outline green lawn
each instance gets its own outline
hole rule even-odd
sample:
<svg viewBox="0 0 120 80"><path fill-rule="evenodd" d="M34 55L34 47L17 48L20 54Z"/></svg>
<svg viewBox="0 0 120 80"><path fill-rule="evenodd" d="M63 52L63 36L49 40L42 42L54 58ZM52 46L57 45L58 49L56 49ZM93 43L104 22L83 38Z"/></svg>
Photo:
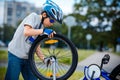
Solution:
<svg viewBox="0 0 120 80"><path fill-rule="evenodd" d="M79 49L78 52L78 58L79 62L85 59L94 53L95 53L95 50L83 50Z"/></svg>
<svg viewBox="0 0 120 80"><path fill-rule="evenodd" d="M68 80L78 80L84 76L84 73L82 72L75 71L72 75Z"/></svg>
<svg viewBox="0 0 120 80"><path fill-rule="evenodd" d="M80 50L79 48L78 52L79 62L83 60L94 53L96 52L93 50ZM83 78L83 72L81 72L75 71L73 74L68 80L77 80L81 78L82 76ZM4 50L0 51L0 62L4 62L5 61L6 63L7 59L8 55L7 57L7 51L2 51ZM6 72L6 68L4 67L0 67L0 80L4 80L5 72ZM20 74L20 80L23 80L22 76Z"/></svg>
<svg viewBox="0 0 120 80"><path fill-rule="evenodd" d="M0 50L0 61L7 61L7 56L8 58L7 51L1 50Z"/></svg>
<svg viewBox="0 0 120 80"><path fill-rule="evenodd" d="M83 60L94 53L96 52L93 50L84 50L78 49L78 58L79 62ZM83 78L83 72L75 71L73 74L68 80L79 80L82 76ZM8 55L7 57L7 51L5 51L1 50L0 53L0 62L6 62L7 60ZM6 68L4 67L0 67L0 80L4 80L5 72L6 72ZM22 75L20 75L20 79L18 80L23 80ZM115 54L120 56L120 53L113 53Z"/></svg>
<svg viewBox="0 0 120 80"><path fill-rule="evenodd" d="M81 78L82 76L83 78L83 72L79 72L75 71L73 74L68 80L77 80ZM6 72L6 68L4 67L5 68L1 67L0 70L0 80L4 80L5 72ZM23 80L22 75L20 75L19 80Z"/></svg>
<svg viewBox="0 0 120 80"><path fill-rule="evenodd" d="M6 68L4 67L0 67L0 80L4 80L5 75L6 71ZM23 80L21 73L19 79L19 80Z"/></svg>
<svg viewBox="0 0 120 80"><path fill-rule="evenodd" d="M120 56L120 52L115 52L114 54L118 55L119 56Z"/></svg>
<svg viewBox="0 0 120 80"><path fill-rule="evenodd" d="M6 72L6 68L5 67L1 67L0 70L0 80L4 80L5 72Z"/></svg>

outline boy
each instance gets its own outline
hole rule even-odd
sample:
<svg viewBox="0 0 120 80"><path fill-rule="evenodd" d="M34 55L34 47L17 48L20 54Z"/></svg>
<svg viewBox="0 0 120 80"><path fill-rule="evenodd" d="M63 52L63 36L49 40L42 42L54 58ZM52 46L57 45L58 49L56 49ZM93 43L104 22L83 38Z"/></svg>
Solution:
<svg viewBox="0 0 120 80"><path fill-rule="evenodd" d="M9 44L8 49L8 66L5 78L5 80L18 80L19 78L20 72L21 72L24 79L25 80L37 80L37 79L33 74L31 71L28 60L28 53L31 46L31 38L34 39L39 35L42 34L49 32L51 32L52 33L48 34L48 37L51 38L54 36L55 32L45 28L43 27L48 27L52 26L55 21L60 22L58 23L62 23L63 15L61 8L56 4L50 0L46 2L43 6L43 10L41 14L39 15L35 14L37 13L32 13L25 18L18 27L13 37L13 38ZM40 59L44 61L44 56L40 50L40 46L38 49L37 47L36 53Z"/></svg>

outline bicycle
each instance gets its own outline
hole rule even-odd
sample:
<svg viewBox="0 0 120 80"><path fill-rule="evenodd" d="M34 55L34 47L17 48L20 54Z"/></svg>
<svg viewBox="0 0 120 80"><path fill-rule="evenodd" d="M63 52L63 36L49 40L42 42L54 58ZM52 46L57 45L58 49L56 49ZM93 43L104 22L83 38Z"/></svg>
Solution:
<svg viewBox="0 0 120 80"><path fill-rule="evenodd" d="M54 37L49 39L47 35L38 36L33 43L30 49L29 54L29 58L30 66L34 74L41 80L66 80L72 75L75 70L77 66L78 60L78 56L76 48L74 44L68 39L64 36L59 34L54 34ZM50 64L45 65L42 61L42 60L39 59L35 53L35 51L37 47L40 47L42 52L45 56L45 57L51 59L49 60Z"/></svg>
<svg viewBox="0 0 120 80"><path fill-rule="evenodd" d="M92 64L88 66L85 66L84 69L84 75L85 75L83 79L84 80L100 80L101 77L105 79L106 80L120 80L120 64L115 67L112 71L113 72L109 73L103 69L103 65L105 64L109 64L108 63L110 59L110 58L109 54L104 54L106 55L102 58L101 63L101 65L100 66L96 64Z"/></svg>
<svg viewBox="0 0 120 80"><path fill-rule="evenodd" d="M39 36L34 42L29 52L29 59L31 67L32 70L35 75L41 80L65 80L69 78L73 73L75 70L77 66L78 56L77 51L75 47L71 41L65 37L59 34L55 34L54 37L55 38L48 38L47 35ZM100 76L101 76L107 80L120 80L120 64L116 67L114 69L111 73L109 73L103 69L102 70L103 65L108 63L110 58L110 57L107 53L103 58L101 62L101 66L100 66L96 64L92 64L88 66L85 66L84 71L85 76L83 80L100 80ZM46 57L50 58L50 60L52 63L47 66L41 61L39 59L35 53L35 50L40 43L40 46L43 50L45 54ZM65 52L70 52L70 55L67 53L63 55L61 52L62 51L63 53L65 49ZM65 56L68 57L66 60ZM45 47L45 51L44 49Z"/></svg>

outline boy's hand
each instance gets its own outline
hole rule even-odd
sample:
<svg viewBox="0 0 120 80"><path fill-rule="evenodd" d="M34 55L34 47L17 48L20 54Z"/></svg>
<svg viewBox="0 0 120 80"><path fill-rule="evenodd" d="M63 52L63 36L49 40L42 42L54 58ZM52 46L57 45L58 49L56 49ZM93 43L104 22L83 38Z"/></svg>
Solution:
<svg viewBox="0 0 120 80"><path fill-rule="evenodd" d="M46 64L47 68L50 63L51 65L51 59L49 58L44 58L44 61L42 61Z"/></svg>
<svg viewBox="0 0 120 80"><path fill-rule="evenodd" d="M49 35L48 36L49 38L53 38L54 37L54 33L55 34L57 33L54 31Z"/></svg>
<svg viewBox="0 0 120 80"><path fill-rule="evenodd" d="M46 29L43 30L43 34L49 35L47 36L50 38L54 37L54 33L55 34L57 33L51 29L44 28Z"/></svg>

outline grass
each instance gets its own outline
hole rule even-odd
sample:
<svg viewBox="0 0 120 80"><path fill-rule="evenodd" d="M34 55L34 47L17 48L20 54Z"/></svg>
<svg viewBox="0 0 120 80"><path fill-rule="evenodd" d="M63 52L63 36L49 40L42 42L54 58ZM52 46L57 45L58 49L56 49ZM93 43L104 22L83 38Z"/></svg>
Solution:
<svg viewBox="0 0 120 80"><path fill-rule="evenodd" d="M0 51L0 61L7 61L8 55L7 56L7 51L1 50Z"/></svg>
<svg viewBox="0 0 120 80"><path fill-rule="evenodd" d="M0 67L0 80L4 80L5 75L6 71L6 68L4 67ZM21 74L20 75L19 80L23 80L23 78Z"/></svg>
<svg viewBox="0 0 120 80"><path fill-rule="evenodd" d="M5 67L1 67L0 70L0 80L4 80L5 72L6 72L6 68Z"/></svg>
<svg viewBox="0 0 120 80"><path fill-rule="evenodd" d="M84 76L84 73L82 72L75 71L72 75L68 80L78 80Z"/></svg>
<svg viewBox="0 0 120 80"><path fill-rule="evenodd" d="M120 52L114 52L114 54L118 55L119 56L120 56Z"/></svg>
<svg viewBox="0 0 120 80"><path fill-rule="evenodd" d="M73 74L68 80L79 80L82 76L83 78L83 72L81 72L75 71ZM6 71L6 68L5 67L1 67L0 70L0 80L4 80L5 75L4 75ZM23 80L23 78L21 74L20 75L19 80Z"/></svg>
<svg viewBox="0 0 120 80"><path fill-rule="evenodd" d="M84 50L78 49L78 58L79 62L85 59L94 53L96 52L93 50ZM82 76L83 78L84 73L83 75L83 72L77 71L76 70L68 80L79 80ZM8 55L7 57L7 51L1 50L0 51L0 62L4 61L3 62L5 61L6 63L7 59ZM6 72L6 68L4 67L0 67L0 80L4 80L5 72ZM120 52L116 52L118 53L113 53L115 54L119 56L120 56ZM19 80L23 80L22 75L20 75ZM46 51L46 50L45 49L45 51Z"/></svg>
<svg viewBox="0 0 120 80"><path fill-rule="evenodd" d="M95 50L83 50L79 49L78 52L78 60L79 62L85 59L94 53L95 53Z"/></svg>
<svg viewBox="0 0 120 80"><path fill-rule="evenodd" d="M79 62L85 59L89 56L93 54L94 53L96 52L93 50L80 50L79 48L78 53L78 58ZM83 78L83 72L77 71L76 70L73 74L68 80L79 80L82 76ZM0 62L3 61L7 61L7 57L8 57L7 55L7 51L2 51L4 50L0 51ZM0 67L0 80L4 80L5 72L6 72L6 68L4 67ZM18 80L23 80L22 75L20 75L20 79Z"/></svg>
<svg viewBox="0 0 120 80"><path fill-rule="evenodd" d="M95 53L95 50L85 50L85 49L79 49L77 50L78 51L78 60L79 62L85 59L94 53ZM61 50L61 49L57 49L55 52L58 52L61 51L60 54L58 56L62 56L63 58L60 61L63 62L67 64L71 63L71 61L70 58L67 57L65 57L68 56L68 54L69 54L69 56L73 56L69 54L70 51L67 51L67 50ZM48 49L43 49L43 51L44 53L48 53ZM46 54L47 56L48 54ZM52 52L52 51L49 51ZM64 56L64 57L63 56Z"/></svg>

